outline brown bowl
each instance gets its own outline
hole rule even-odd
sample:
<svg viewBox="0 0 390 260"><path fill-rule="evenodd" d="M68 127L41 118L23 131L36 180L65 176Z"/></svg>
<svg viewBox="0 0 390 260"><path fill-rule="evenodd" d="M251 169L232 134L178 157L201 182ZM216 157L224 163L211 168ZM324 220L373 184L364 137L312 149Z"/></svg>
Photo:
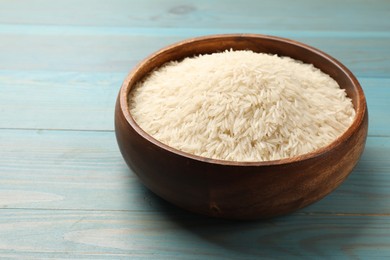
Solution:
<svg viewBox="0 0 390 260"><path fill-rule="evenodd" d="M236 34L232 35L215 35L186 40L167 47L153 54L136 66L124 81L118 96L115 113L115 127L117 140L124 159L146 186L158 195L170 202L190 211L211 216L232 219L253 219L270 217L288 213L306 206L322 198L341 184L357 163L364 149L368 126L368 114L365 97L359 82L345 66L330 56L314 48L292 40L269 36L249 34ZM134 85L156 68L171 60L179 60L190 56L223 51L230 48L237 50L249 50L286 56L312 64L334 78L352 100L356 111L356 116L352 124L344 134L327 146L313 152L301 156L280 160L261 162L236 162L211 159L189 154L170 147L156 140L140 128L131 116L128 107L128 95Z"/></svg>

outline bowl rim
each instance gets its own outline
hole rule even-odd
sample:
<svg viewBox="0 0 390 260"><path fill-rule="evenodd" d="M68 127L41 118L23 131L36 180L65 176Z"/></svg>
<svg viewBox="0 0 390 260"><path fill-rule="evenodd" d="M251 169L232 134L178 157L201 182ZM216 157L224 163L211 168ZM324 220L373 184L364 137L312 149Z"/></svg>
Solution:
<svg viewBox="0 0 390 260"><path fill-rule="evenodd" d="M353 74L346 66L328 54L316 48L300 42L286 38L261 34L251 34L241 33L239 34L215 34L190 38L179 41L162 48L151 54L139 62L128 74L123 82L119 92L118 100L121 112L129 125L143 138L154 145L177 155L193 160L219 165L242 166L280 166L312 159L320 157L349 139L358 129L363 122L364 118L367 113L367 108L366 99L362 88L356 77ZM140 72L144 66L162 54L182 46L204 41L228 38L237 38L237 37L257 39L271 40L293 45L297 47L305 49L327 60L345 75L352 84L356 91L357 95L357 100L355 108L355 118L346 131L329 144L311 152L296 156L277 160L261 161L234 161L210 158L200 156L185 152L167 145L156 139L140 127L130 113L128 102L128 95L135 82L131 85L130 84L134 76Z"/></svg>

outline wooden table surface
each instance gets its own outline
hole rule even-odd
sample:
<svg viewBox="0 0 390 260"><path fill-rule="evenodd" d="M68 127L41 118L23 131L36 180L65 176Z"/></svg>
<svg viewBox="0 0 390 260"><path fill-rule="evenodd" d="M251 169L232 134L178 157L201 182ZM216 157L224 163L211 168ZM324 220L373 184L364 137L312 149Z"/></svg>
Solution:
<svg viewBox="0 0 390 260"><path fill-rule="evenodd" d="M138 259L234 259L262 257L267 258L319 258L382 259L390 256L390 2L357 0L237 1L195 1L55 0L0 0L0 257L30 259L61 258ZM268 220L249 222L235 222L205 218L180 210L157 197L141 185L125 164L117 147L113 124L114 105L117 93L126 74L137 62L161 47L189 37L218 33L238 33L270 34L294 39L316 47L330 54L350 68L360 81L367 97L370 120L366 149L358 165L348 179L335 191L324 199L293 214Z"/></svg>

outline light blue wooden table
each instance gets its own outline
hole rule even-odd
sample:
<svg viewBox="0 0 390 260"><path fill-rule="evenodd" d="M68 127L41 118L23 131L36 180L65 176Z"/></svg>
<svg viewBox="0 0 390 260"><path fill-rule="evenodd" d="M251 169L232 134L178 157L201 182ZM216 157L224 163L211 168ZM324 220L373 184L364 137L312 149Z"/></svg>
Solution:
<svg viewBox="0 0 390 260"><path fill-rule="evenodd" d="M314 259L319 258L382 259L390 256L390 1L379 1L306 0L288 1L194 1L56 0L0 0L0 257L33 259L58 258L109 258L181 259L296 258ZM350 177L332 194L315 204L290 215L264 221L246 222L232 222L200 217L183 211L161 200L141 185L126 166L117 147L113 126L114 102L121 83L128 71L140 60L161 47L192 36L235 32L269 34L298 40L323 50L344 63L358 77L366 94L370 116L369 135L363 157Z"/></svg>

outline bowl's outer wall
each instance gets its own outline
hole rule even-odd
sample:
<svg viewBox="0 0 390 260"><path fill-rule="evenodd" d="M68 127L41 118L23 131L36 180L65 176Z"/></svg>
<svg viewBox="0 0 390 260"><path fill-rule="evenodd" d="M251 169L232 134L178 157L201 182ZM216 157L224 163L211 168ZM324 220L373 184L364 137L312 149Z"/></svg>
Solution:
<svg viewBox="0 0 390 260"><path fill-rule="evenodd" d="M288 213L312 203L322 198L340 185L352 170L358 161L364 149L368 126L368 115L364 95L360 88L356 89L357 80L352 76L347 77L343 69L333 64L332 60L299 46L281 43L274 39L266 40L238 37L217 38L195 44L188 41L179 49L169 49L140 65L143 72L133 76L127 84L131 85L141 79L145 74L169 60L178 60L195 54L208 53L230 49L248 49L258 52L265 52L292 57L314 65L333 77L344 88L352 99L355 106L364 106L361 114L354 132L348 133L349 137L338 142L333 148L313 157L288 163L264 165L229 165L218 163L214 163L209 159L199 160L170 151L139 132L125 116L126 105L120 97L121 91L117 100L115 114L115 127L117 140L123 157L139 178L148 188L163 198L181 207L191 211L211 216L235 219L251 219L271 217Z"/></svg>

